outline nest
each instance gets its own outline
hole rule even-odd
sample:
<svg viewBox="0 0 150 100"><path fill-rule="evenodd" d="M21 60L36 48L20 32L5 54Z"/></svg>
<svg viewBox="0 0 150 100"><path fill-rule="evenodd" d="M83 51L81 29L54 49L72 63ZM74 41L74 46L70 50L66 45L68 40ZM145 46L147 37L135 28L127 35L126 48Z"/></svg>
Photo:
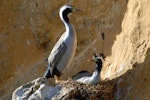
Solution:
<svg viewBox="0 0 150 100"><path fill-rule="evenodd" d="M68 88L66 89L72 88L72 90L69 94L66 100L72 99L79 100L114 100L115 98L115 82L113 81L103 81L96 85L87 84L83 84L76 82L72 80L69 80L59 83L63 88Z"/></svg>

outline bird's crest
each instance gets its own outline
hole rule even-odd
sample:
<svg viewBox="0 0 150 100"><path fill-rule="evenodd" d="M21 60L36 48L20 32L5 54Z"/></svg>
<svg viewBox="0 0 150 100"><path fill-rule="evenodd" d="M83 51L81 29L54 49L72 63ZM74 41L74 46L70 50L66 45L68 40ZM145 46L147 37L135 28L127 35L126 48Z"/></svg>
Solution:
<svg viewBox="0 0 150 100"><path fill-rule="evenodd" d="M93 55L93 60L96 61L99 59L104 60L105 60L106 56L102 53L99 54L95 53Z"/></svg>

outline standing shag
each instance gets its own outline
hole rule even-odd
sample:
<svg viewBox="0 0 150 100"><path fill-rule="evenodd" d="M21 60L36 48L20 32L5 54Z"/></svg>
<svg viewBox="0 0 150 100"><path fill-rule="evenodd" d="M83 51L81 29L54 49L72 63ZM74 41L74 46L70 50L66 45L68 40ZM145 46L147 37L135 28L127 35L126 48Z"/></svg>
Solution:
<svg viewBox="0 0 150 100"><path fill-rule="evenodd" d="M94 61L96 64L96 68L94 72L92 73L91 73L87 71L82 71L73 76L72 79L78 82L83 83L96 84L100 82L100 74L103 64L103 56L101 55L94 54L93 57L94 58L89 61Z"/></svg>
<svg viewBox="0 0 150 100"><path fill-rule="evenodd" d="M61 7L59 13L60 18L65 26L66 30L62 35L58 41L55 45L50 54L48 58L48 67L44 75L44 77L49 78L55 77L53 76L56 75L58 77L60 77L63 72L64 69L69 66L74 56L76 49L77 45L77 41L76 32L73 26L70 22L68 16L68 14L74 11L78 11L74 6L70 5L65 5Z"/></svg>

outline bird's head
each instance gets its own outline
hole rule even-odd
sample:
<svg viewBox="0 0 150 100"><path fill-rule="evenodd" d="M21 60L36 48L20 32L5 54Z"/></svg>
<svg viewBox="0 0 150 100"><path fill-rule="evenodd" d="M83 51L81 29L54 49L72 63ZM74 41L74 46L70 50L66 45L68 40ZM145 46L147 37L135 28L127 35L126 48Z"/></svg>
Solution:
<svg viewBox="0 0 150 100"><path fill-rule="evenodd" d="M63 6L60 8L60 13L66 13L66 14L76 11L80 11L80 10L75 8L73 5L68 4Z"/></svg>
<svg viewBox="0 0 150 100"><path fill-rule="evenodd" d="M77 11L82 11L78 9L77 10L74 6L67 4L69 5L65 5L60 8L59 14L61 19L67 21L65 22L69 22L68 16L67 15L72 12Z"/></svg>
<svg viewBox="0 0 150 100"><path fill-rule="evenodd" d="M94 53L93 55L93 59L92 59L97 65L100 61L101 63L101 58L98 54Z"/></svg>
<svg viewBox="0 0 150 100"><path fill-rule="evenodd" d="M94 52L93 57L92 59L88 59L88 61L94 61L95 62L97 66L96 65L96 69L100 72L102 67L103 61L103 56L101 55L99 55L95 53Z"/></svg>
<svg viewBox="0 0 150 100"><path fill-rule="evenodd" d="M95 53L94 52L93 57L92 59L88 59L87 61L94 61L96 63L100 62L102 59L101 55L99 55Z"/></svg>

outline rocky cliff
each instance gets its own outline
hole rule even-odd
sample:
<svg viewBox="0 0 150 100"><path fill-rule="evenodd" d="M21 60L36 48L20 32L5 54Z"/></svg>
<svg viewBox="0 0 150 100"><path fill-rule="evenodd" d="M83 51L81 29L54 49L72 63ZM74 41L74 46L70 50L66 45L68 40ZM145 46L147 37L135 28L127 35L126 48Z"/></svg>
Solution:
<svg viewBox="0 0 150 100"><path fill-rule="evenodd" d="M149 0L86 0L75 1L75 0L71 3L78 8L84 11L84 13L75 13L71 14L70 19L74 25L76 29L78 38L78 45L76 55L70 67L62 77L64 79L69 78L65 76L70 76L82 70L87 70L92 71L94 65L91 63L87 64L86 60L92 56L93 52L103 52L106 56L105 63L103 67L101 75L102 79L111 79L115 80L117 87L116 95L116 99L150 99L149 88L150 80L149 69L150 63L149 59L150 55L150 51L149 49L150 45L149 41L150 37L150 18L149 20L150 12L150 4ZM60 7L68 2L68 0L61 1L47 0L41 1L43 0L1 0L0 3L0 59L0 99L10 99L14 90L19 86L38 77L42 77L46 67L46 62L44 61L48 56L52 48L60 36L64 31L64 27L59 18L58 13ZM104 34L104 39L102 38L101 34Z"/></svg>
<svg viewBox="0 0 150 100"><path fill-rule="evenodd" d="M150 4L149 0L129 0L127 7L127 8L122 24L122 32L118 35L116 37L116 41L115 41L113 46L112 47L112 56L108 57L103 70L102 75L103 78L108 78L112 79L117 78L117 85L118 87L116 95L117 95L117 100L123 99L132 100L146 100L150 99L150 91L149 93L150 87L150 77L149 73L150 67L150 17L149 19L150 13Z"/></svg>

